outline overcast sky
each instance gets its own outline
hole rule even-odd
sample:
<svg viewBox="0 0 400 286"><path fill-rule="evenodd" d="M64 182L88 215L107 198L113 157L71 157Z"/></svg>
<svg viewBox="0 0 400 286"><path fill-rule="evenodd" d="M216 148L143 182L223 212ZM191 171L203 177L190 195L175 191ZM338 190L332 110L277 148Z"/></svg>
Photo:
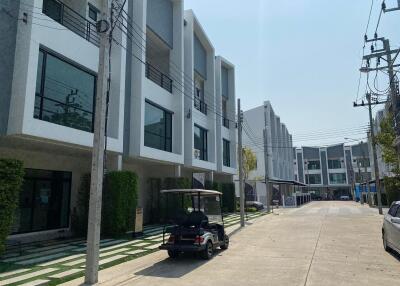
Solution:
<svg viewBox="0 0 400 286"><path fill-rule="evenodd" d="M368 113L364 108L353 108L352 103L356 98L364 35L371 3L370 0L213 0L185 0L185 9L192 9L198 18L216 49L216 55L220 54L235 64L237 96L241 98L244 110L261 105L264 100L270 100L275 111L281 118L295 138L311 141L298 141L297 144L310 145L337 143L344 140L344 136L358 139L366 136L362 133L361 126L367 125ZM390 38L393 48L398 47L400 43L400 12L383 14L378 30L378 35ZM369 30L369 37L373 37L382 1L375 0ZM378 77L377 85L383 89L387 82L386 78ZM360 97L365 94L365 76L361 82ZM321 129L333 133L328 136L318 136ZM395 6L398 0L386 0L387 6Z"/></svg>

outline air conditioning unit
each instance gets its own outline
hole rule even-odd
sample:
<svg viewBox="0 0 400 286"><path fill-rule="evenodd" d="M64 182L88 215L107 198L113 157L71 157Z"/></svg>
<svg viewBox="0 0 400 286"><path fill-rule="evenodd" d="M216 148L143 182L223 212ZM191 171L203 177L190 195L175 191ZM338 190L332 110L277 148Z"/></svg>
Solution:
<svg viewBox="0 0 400 286"><path fill-rule="evenodd" d="M194 158L196 159L200 159L200 150L198 149L194 149Z"/></svg>

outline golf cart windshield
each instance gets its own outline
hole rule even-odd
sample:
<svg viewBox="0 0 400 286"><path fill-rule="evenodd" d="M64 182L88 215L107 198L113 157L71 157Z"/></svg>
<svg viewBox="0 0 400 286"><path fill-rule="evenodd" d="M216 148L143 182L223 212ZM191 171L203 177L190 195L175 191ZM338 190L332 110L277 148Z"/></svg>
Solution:
<svg viewBox="0 0 400 286"><path fill-rule="evenodd" d="M184 201L183 197L191 198L191 206L184 210L188 213L195 211L200 211L204 213L208 218L209 223L223 224L223 221L221 207L221 197L222 193L218 192L219 191L196 189L178 189L174 190L164 190L160 193L167 194L178 194L182 196L182 201Z"/></svg>

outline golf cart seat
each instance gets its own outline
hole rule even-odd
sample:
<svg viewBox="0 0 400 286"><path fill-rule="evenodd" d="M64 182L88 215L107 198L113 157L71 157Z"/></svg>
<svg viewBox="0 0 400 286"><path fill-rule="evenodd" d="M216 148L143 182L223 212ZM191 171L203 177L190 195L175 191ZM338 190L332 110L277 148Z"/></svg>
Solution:
<svg viewBox="0 0 400 286"><path fill-rule="evenodd" d="M191 212L184 223L184 225L188 227L192 226L197 227L204 227L208 225L208 218L203 212L199 211L195 211Z"/></svg>

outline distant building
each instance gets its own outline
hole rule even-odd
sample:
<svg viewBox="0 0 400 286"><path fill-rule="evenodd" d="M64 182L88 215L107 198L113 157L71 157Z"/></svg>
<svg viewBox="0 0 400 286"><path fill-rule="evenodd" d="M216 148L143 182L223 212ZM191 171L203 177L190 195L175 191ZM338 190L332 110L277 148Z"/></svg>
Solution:
<svg viewBox="0 0 400 286"><path fill-rule="evenodd" d="M323 198L336 199L343 195L350 195L352 186L371 180L371 173L370 154L367 142L359 142L361 143L349 146L341 144L325 147L308 147L294 148L293 153L294 159L293 163L294 167L294 175L295 179L308 185L310 191Z"/></svg>

